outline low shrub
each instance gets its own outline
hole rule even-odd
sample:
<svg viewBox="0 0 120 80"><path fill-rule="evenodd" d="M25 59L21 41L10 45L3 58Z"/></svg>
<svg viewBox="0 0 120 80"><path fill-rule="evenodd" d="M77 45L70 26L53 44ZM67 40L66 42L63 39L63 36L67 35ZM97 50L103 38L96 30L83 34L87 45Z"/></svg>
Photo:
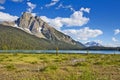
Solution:
<svg viewBox="0 0 120 80"><path fill-rule="evenodd" d="M8 70L15 70L16 69L14 65L13 64L9 64L4 67Z"/></svg>
<svg viewBox="0 0 120 80"><path fill-rule="evenodd" d="M76 67L77 66L86 66L90 65L86 62L79 62L73 65L74 66Z"/></svg>

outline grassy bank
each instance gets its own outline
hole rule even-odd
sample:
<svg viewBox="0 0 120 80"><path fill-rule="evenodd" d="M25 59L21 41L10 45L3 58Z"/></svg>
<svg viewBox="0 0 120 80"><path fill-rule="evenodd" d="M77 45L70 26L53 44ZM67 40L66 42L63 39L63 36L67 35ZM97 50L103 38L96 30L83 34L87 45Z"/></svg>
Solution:
<svg viewBox="0 0 120 80"><path fill-rule="evenodd" d="M60 54L57 56L54 54L21 54L23 53L15 54L4 54L0 53L0 80L120 80L120 55L118 54L115 55L111 54L102 55L104 54L88 54L90 55L82 54Z"/></svg>

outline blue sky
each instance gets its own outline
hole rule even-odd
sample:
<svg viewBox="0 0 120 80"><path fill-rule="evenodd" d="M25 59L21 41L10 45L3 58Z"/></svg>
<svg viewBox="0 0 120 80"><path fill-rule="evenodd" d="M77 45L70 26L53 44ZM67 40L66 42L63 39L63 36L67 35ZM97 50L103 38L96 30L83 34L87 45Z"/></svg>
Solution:
<svg viewBox="0 0 120 80"><path fill-rule="evenodd" d="M64 33L69 35L74 39L83 43L87 42L88 41L95 41L100 43L106 46L120 46L120 4L120 0L0 0L0 21L11 20L11 21L16 19L16 18L20 17L22 13L27 11L28 12L32 13L33 15L37 15L41 17L43 20L47 22L52 26L58 30L63 32Z"/></svg>

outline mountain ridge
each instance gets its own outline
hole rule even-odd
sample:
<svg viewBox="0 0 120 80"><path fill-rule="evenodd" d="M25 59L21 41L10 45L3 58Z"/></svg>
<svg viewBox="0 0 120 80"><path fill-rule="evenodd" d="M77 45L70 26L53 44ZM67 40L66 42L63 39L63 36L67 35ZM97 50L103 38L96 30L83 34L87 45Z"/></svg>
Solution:
<svg viewBox="0 0 120 80"><path fill-rule="evenodd" d="M17 50L15 49L20 50L53 50L53 49L55 50L57 48L62 50L66 49L64 50L75 49L80 49L81 47L70 44L60 41L52 41L47 39L41 38L39 38L24 31L20 29L9 26L5 26L0 24L0 49L3 50Z"/></svg>
<svg viewBox="0 0 120 80"><path fill-rule="evenodd" d="M103 47L100 43L93 41L89 41L91 42L86 42L84 45L87 47Z"/></svg>
<svg viewBox="0 0 120 80"><path fill-rule="evenodd" d="M27 12L24 12L22 16L15 21L13 22L6 22L6 21L1 24L1 26L5 25L4 26L14 27L22 30L26 32L31 35L35 35L37 37L41 39L47 40L51 42L50 45L51 43L57 47L56 44L57 46L57 41L62 47L62 45L67 44L75 47L76 45L76 48L81 48L85 46L83 44L72 39L70 36L66 35L63 33L59 31L58 31L54 28L50 26L39 17L37 16L32 16L32 14Z"/></svg>

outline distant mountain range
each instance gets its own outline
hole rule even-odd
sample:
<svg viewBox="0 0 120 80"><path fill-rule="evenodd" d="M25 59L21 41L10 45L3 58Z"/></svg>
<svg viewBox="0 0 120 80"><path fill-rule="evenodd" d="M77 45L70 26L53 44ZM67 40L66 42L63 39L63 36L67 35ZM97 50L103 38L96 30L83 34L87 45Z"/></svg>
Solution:
<svg viewBox="0 0 120 80"><path fill-rule="evenodd" d="M0 24L0 49L56 49L58 47L60 49L80 49L86 47L83 44L72 39L70 36L66 35L63 33L59 31L58 31L54 28L49 25L40 18L41 17L35 16L35 17L30 13L25 12L19 19L13 22L6 22L6 21Z"/></svg>
<svg viewBox="0 0 120 80"><path fill-rule="evenodd" d="M102 47L102 45L101 44L94 41L92 41L85 43L85 46L88 47Z"/></svg>

